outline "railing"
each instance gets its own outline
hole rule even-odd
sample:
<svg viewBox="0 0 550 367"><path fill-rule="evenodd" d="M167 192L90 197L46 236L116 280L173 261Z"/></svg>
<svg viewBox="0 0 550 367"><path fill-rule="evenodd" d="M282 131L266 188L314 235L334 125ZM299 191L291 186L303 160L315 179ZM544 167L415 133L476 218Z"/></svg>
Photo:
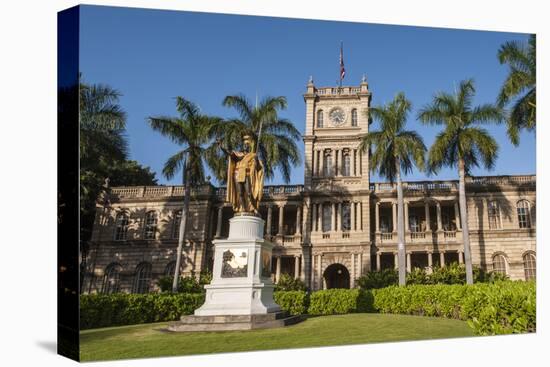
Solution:
<svg viewBox="0 0 550 367"><path fill-rule="evenodd" d="M515 186L529 184L536 184L536 175L518 175L516 176L492 176L466 177L466 183L470 185L506 185Z"/></svg>
<svg viewBox="0 0 550 367"><path fill-rule="evenodd" d="M389 232L383 232L379 235L381 235L381 240L384 241L391 241L393 238L393 233Z"/></svg>
<svg viewBox="0 0 550 367"><path fill-rule="evenodd" d="M515 186L535 184L536 182L536 175L517 175L515 176L480 176L476 177L472 176L468 176L465 180L467 185L477 186L492 185L502 185ZM421 192L434 191L449 191L458 190L458 180L448 180L446 181L429 181L407 182L403 182L403 189L407 191L413 192L417 191ZM396 184L381 182L383 183L370 183L370 190L377 192L384 192L396 190Z"/></svg>
<svg viewBox="0 0 550 367"><path fill-rule="evenodd" d="M444 231L443 234L444 234L444 238L447 239L451 239L449 238L455 239L457 237L456 232L457 231Z"/></svg>
<svg viewBox="0 0 550 367"><path fill-rule="evenodd" d="M330 233L323 233L322 235L322 239L330 239Z"/></svg>
<svg viewBox="0 0 550 367"><path fill-rule="evenodd" d="M412 240L419 239L425 239L426 237L426 233L424 232L412 232L411 231L410 236Z"/></svg>
<svg viewBox="0 0 550 367"><path fill-rule="evenodd" d="M325 87L317 88L315 92L319 95L349 95L356 94L361 92L361 87L360 87L341 86L343 87ZM366 89L365 92L367 91Z"/></svg>
<svg viewBox="0 0 550 367"><path fill-rule="evenodd" d="M350 238L350 233L348 232L343 232L342 234L342 238L346 239Z"/></svg>
<svg viewBox="0 0 550 367"><path fill-rule="evenodd" d="M121 199L124 198L154 198L163 197L184 196L184 186L179 186L145 186L123 187L115 187L111 188L110 195ZM191 195L207 195L211 194L212 186L208 185L197 188L191 188Z"/></svg>

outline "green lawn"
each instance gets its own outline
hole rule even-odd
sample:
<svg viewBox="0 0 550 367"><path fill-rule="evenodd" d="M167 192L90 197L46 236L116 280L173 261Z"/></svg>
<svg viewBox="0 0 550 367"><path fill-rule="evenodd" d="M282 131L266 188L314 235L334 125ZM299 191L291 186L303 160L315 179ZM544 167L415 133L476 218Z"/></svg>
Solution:
<svg viewBox="0 0 550 367"><path fill-rule="evenodd" d="M349 314L333 316L311 317L299 324L283 328L246 331L175 333L163 331L167 323L158 323L87 330L81 332L81 360L86 361L200 354L310 347L330 346L369 343L473 336L472 331L464 321L440 318L382 314Z"/></svg>

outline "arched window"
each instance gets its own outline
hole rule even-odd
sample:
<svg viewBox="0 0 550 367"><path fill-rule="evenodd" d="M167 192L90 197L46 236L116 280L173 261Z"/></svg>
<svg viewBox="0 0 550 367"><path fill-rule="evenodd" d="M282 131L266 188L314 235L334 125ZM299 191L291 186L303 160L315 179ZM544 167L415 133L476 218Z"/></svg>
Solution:
<svg viewBox="0 0 550 367"><path fill-rule="evenodd" d="M322 128L323 126L323 110L319 110L317 113L317 128Z"/></svg>
<svg viewBox="0 0 550 367"><path fill-rule="evenodd" d="M525 280L532 280L536 279L536 258L534 254L535 253L530 252L526 253L523 257Z"/></svg>
<svg viewBox="0 0 550 367"><path fill-rule="evenodd" d="M497 200L495 200L488 202L488 215L489 229L501 229L500 212Z"/></svg>
<svg viewBox="0 0 550 367"><path fill-rule="evenodd" d="M333 164L332 155L330 151L323 153L325 154L323 163L324 165L323 170L323 174L326 178L327 177L333 176Z"/></svg>
<svg viewBox="0 0 550 367"><path fill-rule="evenodd" d="M520 200L517 204L517 212L518 218L519 228L531 228L531 226L529 202L526 200Z"/></svg>
<svg viewBox="0 0 550 367"><path fill-rule="evenodd" d="M120 286L120 276L121 266L115 263L111 263L113 264L108 265L105 271L102 288L102 293L106 294L110 294L119 292Z"/></svg>
<svg viewBox="0 0 550 367"><path fill-rule="evenodd" d="M322 205L323 209L322 224L322 231L324 232L328 232L332 230L332 203L327 202Z"/></svg>
<svg viewBox="0 0 550 367"><path fill-rule="evenodd" d="M152 264L145 262L139 264L136 268L135 274L134 278L133 293L148 293L149 291L151 279L151 274Z"/></svg>
<svg viewBox="0 0 550 367"><path fill-rule="evenodd" d="M351 125L355 127L356 125L357 127L357 109L352 109L351 114Z"/></svg>
<svg viewBox="0 0 550 367"><path fill-rule="evenodd" d="M168 263L165 268L164 273L165 276L169 276L173 277L174 275L176 263L176 261L172 261Z"/></svg>
<svg viewBox="0 0 550 367"><path fill-rule="evenodd" d="M182 210L180 210L176 212L174 216L172 228L173 228L172 234L172 238L176 239L179 238L179 233L181 221L182 214Z"/></svg>
<svg viewBox="0 0 550 367"><path fill-rule="evenodd" d="M147 239L155 239L156 235L157 223L157 213L154 211L151 211L147 212L145 217L144 238Z"/></svg>
<svg viewBox="0 0 550 367"><path fill-rule="evenodd" d="M493 257L493 270L494 272L502 274L507 275L507 266L505 256L502 254L498 254Z"/></svg>
<svg viewBox="0 0 550 367"><path fill-rule="evenodd" d="M345 176L350 176L351 166L351 158L349 152L348 153L344 153L343 160L342 175Z"/></svg>
<svg viewBox="0 0 550 367"><path fill-rule="evenodd" d="M115 240L120 241L125 240L127 239L127 235L129 223L129 219L127 213L125 212L121 212L117 214L115 222Z"/></svg>

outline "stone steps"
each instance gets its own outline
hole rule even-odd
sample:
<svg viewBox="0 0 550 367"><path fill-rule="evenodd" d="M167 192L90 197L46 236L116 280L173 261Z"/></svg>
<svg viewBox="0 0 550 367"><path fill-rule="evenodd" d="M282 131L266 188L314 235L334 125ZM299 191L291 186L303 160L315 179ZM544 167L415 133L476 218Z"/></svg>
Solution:
<svg viewBox="0 0 550 367"><path fill-rule="evenodd" d="M295 324L304 320L303 315L294 315L290 316L287 312L275 312L275 313L244 315L230 315L208 316L195 316L197 315L182 316L180 321L172 323L168 326L168 331L179 332L206 331L248 330L270 328L282 327Z"/></svg>

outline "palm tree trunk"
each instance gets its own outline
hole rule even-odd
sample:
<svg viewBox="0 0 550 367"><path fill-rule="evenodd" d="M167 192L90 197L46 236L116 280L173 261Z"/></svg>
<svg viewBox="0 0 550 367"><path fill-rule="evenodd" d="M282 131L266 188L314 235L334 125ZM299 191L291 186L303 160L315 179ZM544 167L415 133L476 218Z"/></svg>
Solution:
<svg viewBox="0 0 550 367"><path fill-rule="evenodd" d="M398 204L397 222L398 244L398 273L399 285L402 286L406 285L406 259L405 236L404 207L403 190L401 177L400 172L400 167L399 162L396 165L397 196Z"/></svg>
<svg viewBox="0 0 550 367"><path fill-rule="evenodd" d="M458 165L459 167L459 195L460 217L462 228L463 241L464 249L464 260L466 268L466 284L473 284L473 272L472 265L468 223L467 216L466 189L465 191L465 164L463 159L461 158Z"/></svg>
<svg viewBox="0 0 550 367"><path fill-rule="evenodd" d="M180 270L182 253L183 245L185 241L190 198L191 187L187 178L187 160L184 166L183 180L184 182L184 201L181 218L179 230L178 242L176 262L173 283L172 288L172 292L175 293L178 291L178 284L180 275L179 270Z"/></svg>

